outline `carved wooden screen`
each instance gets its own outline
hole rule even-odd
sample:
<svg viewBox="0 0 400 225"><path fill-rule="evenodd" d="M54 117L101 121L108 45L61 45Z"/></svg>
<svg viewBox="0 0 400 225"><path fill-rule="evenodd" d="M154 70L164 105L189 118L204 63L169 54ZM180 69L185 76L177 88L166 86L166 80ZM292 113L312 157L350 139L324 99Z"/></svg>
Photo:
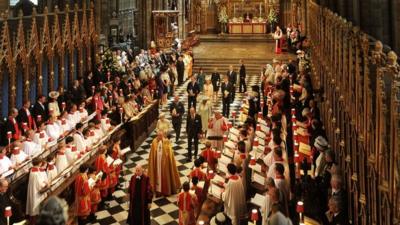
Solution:
<svg viewBox="0 0 400 225"><path fill-rule="evenodd" d="M38 94L48 94L43 92L44 83L49 91L55 90L62 86L67 89L67 85L72 83L72 71L77 67L77 76L83 76L85 72L91 70L93 65L92 56L96 55L97 35L94 20L93 3L88 10L83 3L83 9L79 9L76 4L72 12L68 6L61 13L56 6L54 13L48 13L47 7L42 15L38 15L34 8L32 16L24 17L21 12L18 18L8 18L8 12L3 13L0 22L1 31L0 42L0 73L3 77L0 80L0 87L3 86L4 82L8 82L8 107L1 107L1 113L4 117L10 107L21 107L16 103L17 89L22 88L22 96L23 100L33 100ZM73 60L78 61L77 65L72 64ZM90 15L89 22L87 20L88 13ZM85 51L85 58L81 53ZM77 53L74 60L74 52Z"/></svg>
<svg viewBox="0 0 400 225"><path fill-rule="evenodd" d="M400 215L400 198L399 194L400 180L400 156L399 135L400 123L399 118L400 78L400 69L395 52L383 53L381 44L373 40L349 22L325 8L321 7L312 0L308 0L307 8L309 22L308 33L312 42L312 71L314 87L323 91L322 96L321 110L324 123L330 143L335 151L343 174L346 178L346 186L349 193L349 211L350 219L353 224L377 224L381 225L398 224Z"/></svg>

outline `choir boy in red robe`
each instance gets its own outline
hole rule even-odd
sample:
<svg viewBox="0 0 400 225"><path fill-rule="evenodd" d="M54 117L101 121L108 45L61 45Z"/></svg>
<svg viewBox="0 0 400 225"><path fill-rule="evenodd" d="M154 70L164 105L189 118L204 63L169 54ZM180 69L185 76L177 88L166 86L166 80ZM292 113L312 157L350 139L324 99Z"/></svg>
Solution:
<svg viewBox="0 0 400 225"><path fill-rule="evenodd" d="M79 173L76 178L75 183L75 196L76 210L76 214L78 217L78 225L83 225L87 223L87 218L90 214L91 210L91 203L90 194L91 192L88 181L88 176L87 174L88 170L88 166L84 164L79 167Z"/></svg>
<svg viewBox="0 0 400 225"><path fill-rule="evenodd" d="M202 163L200 159L196 159L194 162L194 164L195 168L191 171L190 176L191 177L197 177L199 180L204 181L206 179L206 175L201 169L201 167Z"/></svg>
<svg viewBox="0 0 400 225"><path fill-rule="evenodd" d="M185 182L182 186L183 190L184 191L180 193L177 198L177 202L179 210L179 225L194 225L196 224L195 215L195 210L197 206L197 199L196 195L192 194L189 192L190 186L188 182Z"/></svg>

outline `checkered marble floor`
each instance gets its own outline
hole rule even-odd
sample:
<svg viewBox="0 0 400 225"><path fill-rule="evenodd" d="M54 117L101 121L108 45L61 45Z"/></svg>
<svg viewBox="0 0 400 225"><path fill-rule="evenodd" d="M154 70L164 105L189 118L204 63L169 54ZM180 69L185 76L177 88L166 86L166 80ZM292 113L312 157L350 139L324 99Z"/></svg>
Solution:
<svg viewBox="0 0 400 225"><path fill-rule="evenodd" d="M127 155L127 160L125 164L119 180L123 187L122 190L115 191L113 195L113 200L106 202L109 204L109 208L96 212L97 220L94 225L126 224L126 220L128 215L129 203L129 199L126 194L130 179L133 173L133 168L139 164L145 166L147 163L151 142L156 136L155 132L153 132L134 153ZM168 197L161 197L153 199L153 202L151 210L151 225L178 225L178 209L176 205L176 195ZM187 176L193 166L193 162L187 162L187 151L186 120L184 119L184 124L182 124L181 137L177 144L175 142L175 134L173 134L171 138L175 155L176 162L180 176L181 182L188 181ZM231 106L230 112L235 111L239 114L239 111L244 95L239 93L237 88L234 101ZM187 83L175 89L175 93L181 96L181 101L184 102L185 110L187 114L187 96L186 91ZM247 83L247 90L250 90L252 85L259 85L259 76L248 76ZM160 112L165 113L167 119L171 119L168 107L173 98L169 98L167 106L160 108ZM213 108L222 110L221 97L219 93L218 101L214 103ZM199 143L199 154L204 147L204 144Z"/></svg>

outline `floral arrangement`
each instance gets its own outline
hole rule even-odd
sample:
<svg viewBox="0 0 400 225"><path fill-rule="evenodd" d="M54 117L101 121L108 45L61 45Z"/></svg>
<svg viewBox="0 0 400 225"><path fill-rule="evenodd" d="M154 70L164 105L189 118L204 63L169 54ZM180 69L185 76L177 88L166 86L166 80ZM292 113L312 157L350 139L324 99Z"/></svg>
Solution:
<svg viewBox="0 0 400 225"><path fill-rule="evenodd" d="M278 21L277 13L276 13L274 9L271 9L267 18L268 23L273 24L273 23L277 23Z"/></svg>
<svg viewBox="0 0 400 225"><path fill-rule="evenodd" d="M113 52L109 49L107 50L106 50L102 56L103 72L106 73L110 70L111 74L118 74L123 72L123 68L120 67L118 61L117 57L114 57Z"/></svg>
<svg viewBox="0 0 400 225"><path fill-rule="evenodd" d="M226 11L226 7L221 7L218 17L219 22L222 23L227 23L229 19L229 18Z"/></svg>

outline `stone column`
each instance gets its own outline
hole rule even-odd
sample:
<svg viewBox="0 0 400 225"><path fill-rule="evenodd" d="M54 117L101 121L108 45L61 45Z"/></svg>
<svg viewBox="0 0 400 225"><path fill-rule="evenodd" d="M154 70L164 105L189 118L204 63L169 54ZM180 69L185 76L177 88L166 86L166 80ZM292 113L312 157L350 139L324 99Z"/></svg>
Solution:
<svg viewBox="0 0 400 225"><path fill-rule="evenodd" d="M184 39L186 38L186 34L185 27L186 26L185 19L185 1L183 0L178 0L177 3L178 1L177 9L179 10L178 23L179 32L178 30L178 36L180 39Z"/></svg>
<svg viewBox="0 0 400 225"><path fill-rule="evenodd" d="M393 49L398 53L400 53L400 12L399 14L400 6L400 1L396 0L391 0L391 22L392 20L391 34L392 38L391 43Z"/></svg>

